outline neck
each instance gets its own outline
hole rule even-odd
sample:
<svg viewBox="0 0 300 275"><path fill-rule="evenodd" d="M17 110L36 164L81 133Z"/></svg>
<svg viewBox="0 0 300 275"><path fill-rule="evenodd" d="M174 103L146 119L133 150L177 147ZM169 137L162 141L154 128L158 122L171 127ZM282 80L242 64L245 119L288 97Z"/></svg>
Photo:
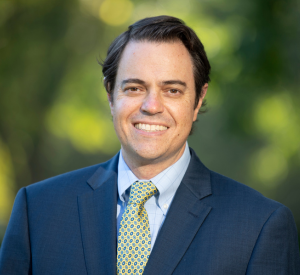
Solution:
<svg viewBox="0 0 300 275"><path fill-rule="evenodd" d="M141 158L137 158L137 159L129 157L123 149L122 151L122 155L124 159L124 160L130 169L137 178L141 180L141 179L148 180L154 177L178 161L183 154L185 149L186 143L181 149L172 156L162 160L160 159L156 159L152 160Z"/></svg>

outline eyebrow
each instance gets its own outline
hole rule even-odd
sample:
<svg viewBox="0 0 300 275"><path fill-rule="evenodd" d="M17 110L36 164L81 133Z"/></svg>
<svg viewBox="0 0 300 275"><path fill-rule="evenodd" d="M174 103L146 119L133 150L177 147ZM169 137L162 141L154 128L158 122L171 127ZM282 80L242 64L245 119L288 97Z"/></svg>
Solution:
<svg viewBox="0 0 300 275"><path fill-rule="evenodd" d="M126 79L122 81L121 86L123 87L125 84L132 83L143 85L147 84L145 83L146 82L140 79L130 78L128 78L130 79Z"/></svg>
<svg viewBox="0 0 300 275"><path fill-rule="evenodd" d="M122 81L121 86L125 86L123 85L130 83L134 83L142 85L146 85L146 82L140 79L132 78L128 78L130 79L126 79ZM178 84L185 87L188 85L186 83L180 80L169 80L167 81L162 81L161 84L163 85L167 85Z"/></svg>
<svg viewBox="0 0 300 275"><path fill-rule="evenodd" d="M162 85L163 85L178 84L183 86L186 87L187 86L185 82L178 80L169 80L167 81L162 81Z"/></svg>

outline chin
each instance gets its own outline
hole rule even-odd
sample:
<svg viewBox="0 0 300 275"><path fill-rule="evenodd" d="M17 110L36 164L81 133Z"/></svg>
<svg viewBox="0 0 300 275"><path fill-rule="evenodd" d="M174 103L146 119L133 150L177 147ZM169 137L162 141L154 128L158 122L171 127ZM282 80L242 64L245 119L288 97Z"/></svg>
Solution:
<svg viewBox="0 0 300 275"><path fill-rule="evenodd" d="M161 148L154 148L156 147L148 148L138 148L138 146L134 152L134 153L136 156L136 158L140 159L140 161L146 162L151 161L155 161L155 160L160 158L161 157L165 154L165 151L160 149L163 149ZM159 149L161 150L158 150Z"/></svg>
<svg viewBox="0 0 300 275"><path fill-rule="evenodd" d="M143 151L139 151L135 152L140 159L152 161L159 158L164 154L162 153L160 153L155 150L147 151L141 150Z"/></svg>

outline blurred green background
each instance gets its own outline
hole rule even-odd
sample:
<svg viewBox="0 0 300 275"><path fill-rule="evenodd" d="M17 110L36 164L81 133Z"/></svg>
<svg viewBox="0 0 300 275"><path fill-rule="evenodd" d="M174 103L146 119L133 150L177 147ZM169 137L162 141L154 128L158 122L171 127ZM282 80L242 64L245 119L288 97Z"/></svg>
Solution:
<svg viewBox="0 0 300 275"><path fill-rule="evenodd" d="M207 167L252 187L269 197L283 203L291 209L300 231L300 92L300 63L299 52L300 32L299 1L295 0L200 0L169 0L149 1L127 0L0 0L0 243L4 234L16 192L22 187L52 176L107 160L121 148L114 132L105 91L102 84L101 68L97 63L97 59L104 59L109 45L116 36L127 29L128 25L144 17L166 14L181 18L196 31L205 46L212 68L211 81L207 96L209 112L199 117L194 135L189 138L189 145L194 148Z"/></svg>

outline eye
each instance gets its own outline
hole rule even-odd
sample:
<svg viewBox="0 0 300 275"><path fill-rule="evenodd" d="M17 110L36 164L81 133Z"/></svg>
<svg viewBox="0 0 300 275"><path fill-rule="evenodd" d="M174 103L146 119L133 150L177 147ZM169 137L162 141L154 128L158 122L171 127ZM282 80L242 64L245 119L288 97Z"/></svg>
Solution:
<svg viewBox="0 0 300 275"><path fill-rule="evenodd" d="M173 95L177 94L180 94L180 91L176 89L170 89L167 91L171 94L175 94Z"/></svg>
<svg viewBox="0 0 300 275"><path fill-rule="evenodd" d="M140 89L136 87L129 87L125 89L125 91L132 92L136 92L140 91Z"/></svg>

